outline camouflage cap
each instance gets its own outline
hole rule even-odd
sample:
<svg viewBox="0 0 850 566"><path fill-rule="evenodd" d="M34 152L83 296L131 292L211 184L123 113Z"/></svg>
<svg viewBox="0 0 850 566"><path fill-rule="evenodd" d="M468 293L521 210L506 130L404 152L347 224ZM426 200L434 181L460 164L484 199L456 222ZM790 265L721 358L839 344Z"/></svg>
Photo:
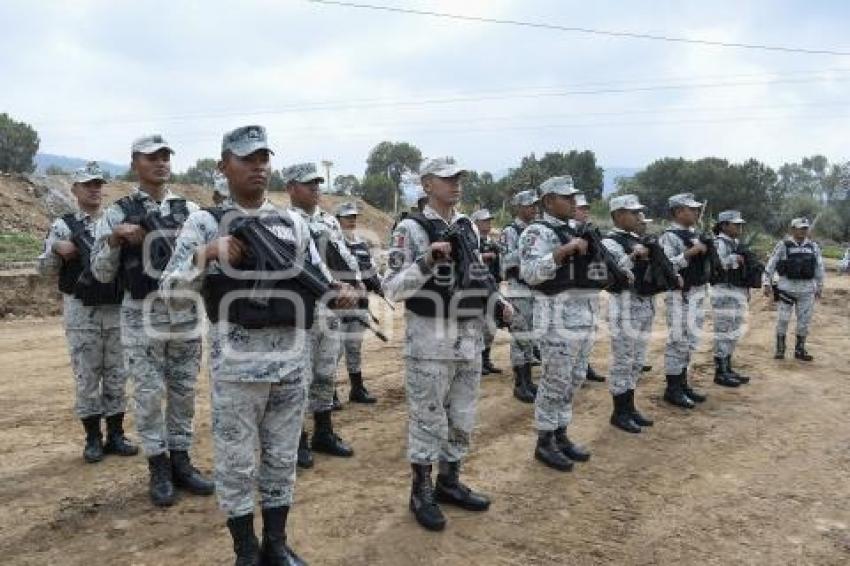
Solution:
<svg viewBox="0 0 850 566"><path fill-rule="evenodd" d="M282 170L281 174L284 182L288 184L292 182L305 183L310 183L315 181L324 182L325 180L318 172L315 163L302 163L289 166Z"/></svg>
<svg viewBox="0 0 850 566"><path fill-rule="evenodd" d="M803 228L808 229L811 225L807 217L800 217L792 219L791 224L791 228Z"/></svg>
<svg viewBox="0 0 850 566"><path fill-rule="evenodd" d="M487 208L483 208L475 211L471 216L471 220L476 222L481 221L487 220L491 220L493 217L489 210Z"/></svg>
<svg viewBox="0 0 850 566"><path fill-rule="evenodd" d="M73 184L89 182L93 180L98 180L102 182L105 182L104 174L98 163L93 161L88 163L86 166L75 169L70 177Z"/></svg>
<svg viewBox="0 0 850 566"><path fill-rule="evenodd" d="M335 216L338 217L355 216L359 214L356 202L351 201L349 202L345 202L336 207L335 212Z"/></svg>
<svg viewBox="0 0 850 566"><path fill-rule="evenodd" d="M535 190L523 190L516 194L511 200L511 204L515 206L529 206L533 205L539 201L539 198Z"/></svg>
<svg viewBox="0 0 850 566"><path fill-rule="evenodd" d="M589 204L584 194L582 193L577 193L576 196L576 206L579 207L589 207Z"/></svg>
<svg viewBox="0 0 850 566"><path fill-rule="evenodd" d="M719 213L717 219L719 223L728 222L738 224L742 224L746 222L742 217L741 211L736 210L726 210Z"/></svg>
<svg viewBox="0 0 850 566"><path fill-rule="evenodd" d="M224 176L217 173L214 178L214 183L213 192L226 197L230 195L228 182Z"/></svg>
<svg viewBox="0 0 850 566"><path fill-rule="evenodd" d="M695 200L693 193L679 193L668 198L668 207L671 209L683 207L690 208L701 208L704 204Z"/></svg>
<svg viewBox="0 0 850 566"><path fill-rule="evenodd" d="M451 178L468 171L457 164L451 158L436 158L425 161L420 168L419 174L421 178L429 175L433 175L442 178Z"/></svg>
<svg viewBox="0 0 850 566"><path fill-rule="evenodd" d="M167 149L169 153L174 154L174 152L162 135L158 134L151 134L142 136L134 140L131 147L131 155L138 153L149 155L157 152L162 149Z"/></svg>
<svg viewBox="0 0 850 566"><path fill-rule="evenodd" d="M610 212L614 212L618 210L633 210L640 211L645 208L639 201L638 197L632 193L611 198L609 205Z"/></svg>
<svg viewBox="0 0 850 566"><path fill-rule="evenodd" d="M575 195L579 192L574 186L571 176L567 175L565 176L558 176L549 178L540 185L540 192L541 198L548 194L553 194L567 196Z"/></svg>
<svg viewBox="0 0 850 566"><path fill-rule="evenodd" d="M226 152L230 152L239 157L245 157L259 150L266 150L273 154L274 153L269 146L266 130L263 126L255 125L250 125L237 128L224 134L221 149L222 155Z"/></svg>

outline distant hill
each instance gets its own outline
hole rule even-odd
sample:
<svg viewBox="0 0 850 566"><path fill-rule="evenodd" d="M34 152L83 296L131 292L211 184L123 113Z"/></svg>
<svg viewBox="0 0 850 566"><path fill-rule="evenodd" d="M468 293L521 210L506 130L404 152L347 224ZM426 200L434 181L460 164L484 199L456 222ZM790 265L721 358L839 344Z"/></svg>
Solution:
<svg viewBox="0 0 850 566"><path fill-rule="evenodd" d="M52 154L42 153L36 153L35 159L38 173L45 173L47 168L53 166L59 167L65 171L70 172L77 168L85 166L90 160ZM128 165L121 165L102 161L98 161L102 169L108 172L113 176L123 175L128 169Z"/></svg>
<svg viewBox="0 0 850 566"><path fill-rule="evenodd" d="M616 167L604 167L604 177L603 194L607 196L617 190L616 179L622 177L632 177L637 173L643 169L639 168Z"/></svg>

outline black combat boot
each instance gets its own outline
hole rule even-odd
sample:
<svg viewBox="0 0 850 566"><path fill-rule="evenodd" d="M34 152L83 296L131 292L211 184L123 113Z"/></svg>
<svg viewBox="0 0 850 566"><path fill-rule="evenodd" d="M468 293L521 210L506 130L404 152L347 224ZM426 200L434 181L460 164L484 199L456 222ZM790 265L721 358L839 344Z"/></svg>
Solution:
<svg viewBox="0 0 850 566"><path fill-rule="evenodd" d="M682 388L682 374L666 376L667 384L663 397L664 400L671 404L682 408L691 409L695 408L695 402L685 394Z"/></svg>
<svg viewBox="0 0 850 566"><path fill-rule="evenodd" d="M638 426L645 427L650 427L654 425L654 421L645 417L639 412L635 405L634 396L635 398L635 390L634 389L627 391L627 400L628 404L627 406L633 420Z"/></svg>
<svg viewBox="0 0 850 566"><path fill-rule="evenodd" d="M748 384L750 381L750 377L740 374L732 368L732 356L727 354L725 361L725 365L726 371L736 379L742 384Z"/></svg>
<svg viewBox="0 0 850 566"><path fill-rule="evenodd" d="M529 387L531 370L531 364L524 364L523 366L514 366L515 384L513 394L515 398L525 403L534 403L535 395Z"/></svg>
<svg viewBox="0 0 850 566"><path fill-rule="evenodd" d="M785 355L786 347L786 339L785 335L776 335L776 348L775 352L774 359L784 359Z"/></svg>
<svg viewBox="0 0 850 566"><path fill-rule="evenodd" d="M795 359L808 362L813 361L813 357L807 352L805 347L806 337L804 336L797 335L794 355Z"/></svg>
<svg viewBox="0 0 850 566"><path fill-rule="evenodd" d="M262 510L263 523L262 542L260 553L260 566L307 566L305 562L286 544L286 523L289 510L289 506L282 506Z"/></svg>
<svg viewBox="0 0 850 566"><path fill-rule="evenodd" d="M486 511L490 505L490 500L487 496L475 492L459 480L459 462L446 462L440 461L439 468L435 489L435 498L437 502L454 505L469 511Z"/></svg>
<svg viewBox="0 0 850 566"><path fill-rule="evenodd" d="M308 435L306 431L302 429L299 442L297 454L297 467L302 468L312 468L314 463L311 449L309 443Z"/></svg>
<svg viewBox="0 0 850 566"><path fill-rule="evenodd" d="M431 531L440 531L444 529L446 520L440 508L435 499L434 490L431 479L431 472L432 466L428 464L412 464L411 465L413 474L409 507L419 524Z"/></svg>
<svg viewBox="0 0 850 566"><path fill-rule="evenodd" d="M123 425L124 413L120 413L106 417L107 433L107 439L104 448L104 453L128 457L137 455L139 450L137 446L133 445L124 435Z"/></svg>
<svg viewBox="0 0 850 566"><path fill-rule="evenodd" d="M643 365L641 369L641 372L644 373L651 371L653 366L649 365Z"/></svg>
<svg viewBox="0 0 850 566"><path fill-rule="evenodd" d="M714 383L726 387L738 387L742 384L727 371L726 362L726 358L721 356L714 356L715 368Z"/></svg>
<svg viewBox="0 0 850 566"><path fill-rule="evenodd" d="M369 392L364 385L361 372L354 372L349 374L349 378L351 386L349 396L349 400L352 402L364 404L373 404L377 402L377 399L369 394Z"/></svg>
<svg viewBox="0 0 850 566"><path fill-rule="evenodd" d="M344 408L338 396L338 394L336 388L334 388L334 390L332 400L332 410L335 411L340 411Z"/></svg>
<svg viewBox="0 0 850 566"><path fill-rule="evenodd" d="M354 454L353 449L334 432L332 424L331 411L314 412L314 420L315 426L311 444L313 451L340 457L350 457Z"/></svg>
<svg viewBox="0 0 850 566"><path fill-rule="evenodd" d="M168 455L164 453L148 458L148 464L150 473L149 488L149 495L153 504L160 507L167 507L173 505L176 498L176 494L172 478L172 468Z"/></svg>
<svg viewBox="0 0 850 566"><path fill-rule="evenodd" d="M205 496L212 495L216 489L213 482L203 477L200 472L192 465L188 451L176 450L170 450L172 474L173 481L175 486L187 490L190 494Z"/></svg>
<svg viewBox="0 0 850 566"><path fill-rule="evenodd" d="M253 522L254 517L253 514L240 516L227 519L227 526L232 536L234 552L236 556L235 566L259 566L259 543L255 534Z"/></svg>
<svg viewBox="0 0 850 566"><path fill-rule="evenodd" d="M681 378L682 390L686 396L696 403L702 403L707 400L707 396L693 389L690 385L688 381L687 367L681 372Z"/></svg>
<svg viewBox="0 0 850 566"><path fill-rule="evenodd" d="M101 461L104 456L103 438L100 426L101 419L101 415L94 415L81 419L86 433L86 440L83 455L85 462L90 463L95 463Z"/></svg>
<svg viewBox="0 0 850 566"><path fill-rule="evenodd" d="M561 471L568 472L573 469L574 464L564 453L559 447L555 439L554 431L539 431L534 455L536 459L551 468Z"/></svg>
<svg viewBox="0 0 850 566"><path fill-rule="evenodd" d="M588 368L586 374L586 380L596 382L606 382L606 377L602 375L597 373L592 367L593 366L588 365Z"/></svg>
<svg viewBox="0 0 850 566"><path fill-rule="evenodd" d="M614 408L609 422L614 426L629 433L640 433L642 428L634 422L631 412L628 407L628 391L618 395L612 395Z"/></svg>
<svg viewBox="0 0 850 566"><path fill-rule="evenodd" d="M495 374L501 374L502 370L494 366L490 356L491 350L492 349L488 347L483 349L482 354L482 375Z"/></svg>
<svg viewBox="0 0 850 566"><path fill-rule="evenodd" d="M571 441L568 437L566 431L566 427L562 427L554 430L554 436L556 444L566 457L575 462L587 462L591 456L590 452L584 447Z"/></svg>

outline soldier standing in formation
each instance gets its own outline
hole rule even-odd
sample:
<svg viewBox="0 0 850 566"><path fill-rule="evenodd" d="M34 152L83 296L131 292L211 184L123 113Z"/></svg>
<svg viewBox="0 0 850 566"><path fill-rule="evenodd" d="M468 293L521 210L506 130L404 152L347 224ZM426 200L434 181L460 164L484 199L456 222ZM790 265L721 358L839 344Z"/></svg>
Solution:
<svg viewBox="0 0 850 566"><path fill-rule="evenodd" d="M500 255L499 246L490 240L493 216L488 209L479 209L472 214L471 219L475 224L480 237L479 250L483 260L489 269L492 276L498 284L501 280ZM491 358L491 350L497 328L489 324L484 324L484 348L482 352L482 375L501 374L503 370L493 365Z"/></svg>
<svg viewBox="0 0 850 566"><path fill-rule="evenodd" d="M549 178L539 186L544 210L542 219L531 223L520 238L520 277L533 289L539 292L534 301L534 330L540 341L542 357L542 375L535 401L534 421L538 435L534 457L553 469L571 471L574 461L585 462L591 457L589 452L569 439L567 429L572 420L572 408L574 395L584 382L586 368L578 369L582 352L589 348L594 327L596 323L592 303L597 292L578 287L578 281L588 277L587 240L578 237L570 223L575 211L575 196L578 192L569 176Z"/></svg>
<svg viewBox="0 0 850 566"><path fill-rule="evenodd" d="M763 279L764 292L766 296L771 296L774 273L779 275L777 294L779 298L776 331L776 359L783 359L785 355L786 336L792 310L796 311L796 341L794 355L795 359L812 362L813 358L806 349L806 340L816 300L821 297L825 278L825 270L820 247L817 243L809 238L810 222L805 218L794 218L791 223L791 234L777 244L765 268Z"/></svg>
<svg viewBox="0 0 850 566"><path fill-rule="evenodd" d="M751 266L745 265L745 258L739 252L741 230L745 221L738 210L726 210L719 213L718 222L714 230L716 236L715 243L722 270L720 280L713 282L711 292L711 300L714 316L714 324L715 338L714 342L715 384L728 387L736 387L749 382L749 378L732 370L732 358L738 341L741 337L744 321L748 310L749 292L745 274Z"/></svg>
<svg viewBox="0 0 850 566"><path fill-rule="evenodd" d="M322 304L318 304L311 332L312 380L310 386L309 409L314 418L314 429L312 439L308 442L306 430L302 432L298 454L298 464L306 469L314 465L311 450L339 457L352 457L355 451L333 430L332 413L336 401L335 382L336 373L342 341L339 316ZM348 250L339 223L336 218L319 207L320 185L324 180L311 162L289 166L282 173L293 209L307 223L323 262L331 271L335 278L354 285L359 280L357 261Z"/></svg>
<svg viewBox="0 0 850 566"><path fill-rule="evenodd" d="M534 353L535 344L533 319L534 311L534 296L527 284L520 276L520 263L519 242L524 231L536 217L538 198L534 190L525 190L516 194L511 202L515 209L515 218L502 230L501 241L503 252L501 259L504 276L508 282L508 297L516 311L510 330L512 336L510 355L515 378L513 395L519 400L525 403L533 403L538 389L532 380L532 366L536 360Z"/></svg>
<svg viewBox="0 0 850 566"><path fill-rule="evenodd" d="M58 274L58 285L63 297L63 319L75 381L75 414L81 419L86 435L83 457L87 463L99 462L107 454L134 456L139 450L124 437L125 388L127 376L123 364L120 330L120 305L123 293L117 283L100 284L91 277L90 255L95 223L101 215L102 191L105 180L99 166L94 162L73 172L71 192L77 201L77 211L66 214L54 221L45 240L43 253L38 257L37 269L43 275ZM107 436L104 445L101 424L105 417Z"/></svg>
<svg viewBox="0 0 850 566"><path fill-rule="evenodd" d="M409 413L408 456L412 470L412 482L409 506L417 521L428 530L443 530L446 520L438 503L451 504L472 511L486 511L490 504L489 498L472 490L459 480L460 467L469 450L470 438L474 427L481 374L482 326L490 297L453 288L463 275L452 260L452 243L441 240L441 236L449 227L458 231L459 237L472 246L479 241L473 223L455 209L461 194L461 178L465 170L446 159L434 159L424 163L420 173L422 185L429 198L421 214L412 214L400 222L393 233L384 288L390 300L405 300L405 387ZM432 483L432 464L439 462L436 489ZM510 319L512 308L505 304L505 318ZM482 267L479 256L477 266Z"/></svg>
<svg viewBox="0 0 850 566"><path fill-rule="evenodd" d="M362 346L364 334L370 317L368 296L365 294L359 299L357 309L344 313L341 318L342 342L340 357L344 355L350 383L349 401L357 403L372 404L377 402L376 398L370 394L363 381L362 370ZM335 215L341 227L348 250L357 261L362 280L374 276L377 281L368 243L357 232L358 209L355 202L346 202L337 207Z"/></svg>
<svg viewBox="0 0 850 566"><path fill-rule="evenodd" d="M175 502L175 485L197 495L211 495L215 487L191 463L189 452L192 446L195 387L201 356L201 340L197 330L197 313L193 303L181 309L171 309L163 299L157 296L161 272L169 259L173 236L191 212L198 210L197 205L171 193L166 184L170 177L172 149L160 135L148 135L135 140L131 148L131 168L139 177L139 187L106 209L96 225L91 267L94 278L103 283L109 283L119 278L125 289L121 312L121 336L126 370L134 380L135 422L144 453L148 459L150 478L149 494L154 505L169 506ZM155 219L173 233L164 233L147 223Z"/></svg>

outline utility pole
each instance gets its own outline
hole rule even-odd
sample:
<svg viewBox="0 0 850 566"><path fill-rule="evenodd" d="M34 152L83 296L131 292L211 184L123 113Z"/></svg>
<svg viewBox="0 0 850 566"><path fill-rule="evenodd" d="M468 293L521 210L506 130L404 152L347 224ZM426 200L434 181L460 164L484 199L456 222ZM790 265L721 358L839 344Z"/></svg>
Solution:
<svg viewBox="0 0 850 566"><path fill-rule="evenodd" d="M326 184L326 191L330 193L332 186L331 172L331 168L334 163L329 160L322 160L321 163L325 170L326 176L325 174Z"/></svg>

